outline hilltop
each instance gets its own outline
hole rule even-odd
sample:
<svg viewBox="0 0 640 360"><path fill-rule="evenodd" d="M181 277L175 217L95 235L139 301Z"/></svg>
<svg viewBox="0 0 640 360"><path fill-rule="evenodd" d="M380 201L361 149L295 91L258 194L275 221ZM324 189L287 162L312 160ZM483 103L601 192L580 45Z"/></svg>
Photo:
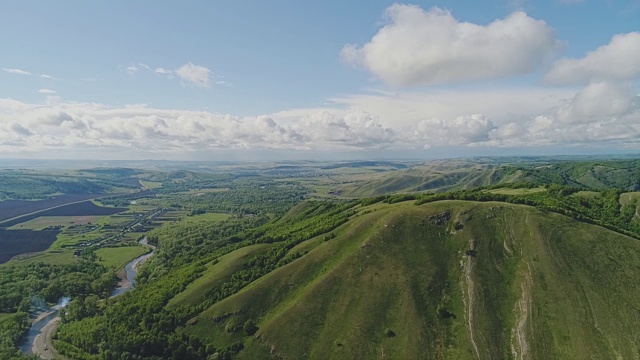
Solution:
<svg viewBox="0 0 640 360"><path fill-rule="evenodd" d="M490 202L443 201L420 206L405 203L373 206L362 210L362 214L337 229L335 238L328 241L311 241L304 248L305 255L263 277L236 294L217 303L190 321L184 330L219 348L240 341L246 346L238 358L269 358L271 354L283 359L368 358L419 359L426 355L430 358L575 358L620 356L624 358L638 357L640 323L633 320L639 313L636 300L640 294L640 287L634 285L640 272L640 241L595 226L581 223L560 215L541 212L531 207ZM252 338L241 327L249 320L255 321L258 329Z"/></svg>
<svg viewBox="0 0 640 360"><path fill-rule="evenodd" d="M219 250L160 275L169 264L152 266L142 286L106 309L104 314L63 325L56 347L73 356L82 353L123 354L170 358L307 359L385 358L390 359L560 358L611 357L633 358L638 356L639 311L636 300L640 295L636 280L640 274L640 241L620 233L537 208L494 201L485 202L446 200L417 205L413 202L331 205L320 202L305 202L265 228L239 236L230 250ZM168 237L158 239L161 249Z"/></svg>

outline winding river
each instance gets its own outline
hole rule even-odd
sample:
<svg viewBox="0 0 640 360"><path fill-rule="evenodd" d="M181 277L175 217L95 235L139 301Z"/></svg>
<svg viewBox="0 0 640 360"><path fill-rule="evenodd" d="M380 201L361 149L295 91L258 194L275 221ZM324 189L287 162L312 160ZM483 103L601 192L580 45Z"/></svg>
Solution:
<svg viewBox="0 0 640 360"><path fill-rule="evenodd" d="M139 241L140 244L147 247L152 250L148 253L140 256L130 262L125 266L124 271L124 275L116 288L112 292L110 297L114 297L120 295L133 289L135 285L135 278L138 272L138 266L142 265L149 258L155 253L155 246L148 244L147 238L146 236Z"/></svg>
<svg viewBox="0 0 640 360"><path fill-rule="evenodd" d="M39 355L41 359L53 359L57 354L51 343L51 337L60 319L59 312L63 306L55 306L40 314L33 322L20 348L25 354L35 354ZM111 298L121 295L133 289L135 285L135 278L138 273L138 267L151 257L155 252L155 246L148 244L146 235L139 243L151 249L151 251L134 259L126 265L122 274L121 280L111 294Z"/></svg>

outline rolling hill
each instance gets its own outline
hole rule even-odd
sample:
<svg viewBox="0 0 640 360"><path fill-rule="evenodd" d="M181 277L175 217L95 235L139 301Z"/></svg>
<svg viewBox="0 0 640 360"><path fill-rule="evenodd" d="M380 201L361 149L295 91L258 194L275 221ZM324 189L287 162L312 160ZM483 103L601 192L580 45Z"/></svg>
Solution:
<svg viewBox="0 0 640 360"><path fill-rule="evenodd" d="M506 158L502 160L462 159L455 161L433 161L420 165L379 174L361 182L346 185L339 189L344 197L363 197L376 196L394 193L404 193L426 191L440 192L471 189L491 185L527 182L540 185L545 184L555 184L586 189L600 189L615 188L632 191L640 190L640 160L582 161L566 161L543 159L521 163L516 159Z"/></svg>
<svg viewBox="0 0 640 360"><path fill-rule="evenodd" d="M495 202L440 201L419 206L406 202L395 204L376 204L360 208L359 213L333 232L335 237L319 236L301 243L289 251L301 256L256 280L238 292L215 303L176 329L178 333L206 344L208 349L233 349L239 359L273 358L290 359L374 359L441 359L638 358L640 349L640 287L636 284L640 271L640 244L638 240L557 214L543 212L532 207ZM207 290L192 285L176 296L169 306ZM237 266L242 258L231 253L221 271ZM215 278L216 266L211 266L202 278ZM200 281L213 286L220 281ZM238 249L246 254L255 249Z"/></svg>

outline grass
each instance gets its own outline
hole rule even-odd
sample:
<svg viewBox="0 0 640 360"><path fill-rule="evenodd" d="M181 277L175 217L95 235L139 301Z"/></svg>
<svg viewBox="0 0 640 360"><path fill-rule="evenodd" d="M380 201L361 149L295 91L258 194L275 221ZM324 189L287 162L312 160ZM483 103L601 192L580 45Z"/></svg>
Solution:
<svg viewBox="0 0 640 360"><path fill-rule="evenodd" d="M131 246L125 247L102 248L95 251L98 258L98 262L103 265L116 269L119 269L123 267L129 262L139 256L144 254L149 251L147 248L140 246Z"/></svg>
<svg viewBox="0 0 640 360"><path fill-rule="evenodd" d="M230 278L233 273L241 269L245 259L267 251L273 245L267 244L255 244L257 245L248 246L235 251L220 257L217 263L209 263L202 276L187 286L185 290L177 295L168 302L169 307L181 305L193 305L197 304L203 300L205 295L206 290L215 286L219 286Z"/></svg>
<svg viewBox="0 0 640 360"><path fill-rule="evenodd" d="M192 216L188 216L184 217L181 221L185 223L191 223L214 222L218 222L223 221L227 219L232 215L224 213L206 213Z"/></svg>
<svg viewBox="0 0 640 360"><path fill-rule="evenodd" d="M571 195L572 196L577 197L581 197L591 199L597 199L601 197L603 195L599 192L595 191L579 191Z"/></svg>
<svg viewBox="0 0 640 360"><path fill-rule="evenodd" d="M620 199L619 199L621 206L621 212L624 212L628 206L634 206L636 209L635 214L633 218L636 222L640 220L640 192L627 192L629 193L624 193L620 195Z"/></svg>
<svg viewBox="0 0 640 360"><path fill-rule="evenodd" d="M383 351L388 359L418 359L429 353L435 358L471 359L476 358L607 358L614 354L621 358L633 358L638 356L640 324L635 318L640 287L635 280L640 274L640 242L597 226L581 223L557 214L541 212L531 207L493 202L442 201L418 206L408 202L385 206L372 205L372 212L357 217L335 230L336 238L326 241L310 240L293 249L309 251L306 255L264 276L237 293L215 304L190 322L184 330L217 347L224 347L239 341L246 345L237 358L268 358L270 352L282 358L326 359L378 358ZM255 320L259 328L256 338L249 338L240 330L233 330L249 319ZM396 336L387 336L387 328Z"/></svg>
<svg viewBox="0 0 640 360"><path fill-rule="evenodd" d="M66 246L74 245L82 241L95 240L103 236L104 232L100 229L96 229L85 233L69 233L66 231L64 231L57 236L57 240L51 245L50 250L62 250Z"/></svg>
<svg viewBox="0 0 640 360"><path fill-rule="evenodd" d="M231 190L228 188L211 188L207 189L199 189L182 192L177 193L180 194L191 195L200 196L208 193L225 192Z"/></svg>
<svg viewBox="0 0 640 360"><path fill-rule="evenodd" d="M162 182L157 182L140 180L140 184L148 189L156 189L162 187Z"/></svg>
<svg viewBox="0 0 640 360"><path fill-rule="evenodd" d="M99 220L102 216L46 216L44 217L40 217L9 227L10 230L23 230L27 229L34 230L42 230L51 226L62 226L66 227L76 225L85 225L90 223L94 223Z"/></svg>
<svg viewBox="0 0 640 360"><path fill-rule="evenodd" d="M75 257L72 251L64 250L65 251L57 250L52 251L51 250L32 256L27 257L16 260L12 260L7 263L9 265L28 265L36 263L42 263L54 265L64 265L71 264L75 263L79 261L77 257Z"/></svg>
<svg viewBox="0 0 640 360"><path fill-rule="evenodd" d="M547 189L543 187L537 187L535 188L518 188L514 189L510 188L501 188L497 189L489 190L489 192L494 194L515 195L524 195L543 192L547 191Z"/></svg>

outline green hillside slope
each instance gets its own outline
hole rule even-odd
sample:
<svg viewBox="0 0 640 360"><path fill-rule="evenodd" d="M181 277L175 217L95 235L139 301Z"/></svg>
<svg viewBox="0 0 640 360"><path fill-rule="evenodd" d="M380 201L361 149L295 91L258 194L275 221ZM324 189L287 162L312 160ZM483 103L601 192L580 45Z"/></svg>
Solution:
<svg viewBox="0 0 640 360"><path fill-rule="evenodd" d="M531 207L492 202L442 201L418 206L409 203L372 205L334 231L334 238L308 240L307 253L257 280L239 292L211 306L177 330L186 336L195 337L212 348L245 348L237 353L236 358L334 359L450 359L637 358L640 354L640 287L636 284L640 271L640 242L603 228L578 222L561 215L542 212ZM255 333L251 321L259 327Z"/></svg>
<svg viewBox="0 0 640 360"><path fill-rule="evenodd" d="M462 190L491 185L526 182L538 185L547 184L554 184L587 189L605 189L614 188L629 191L640 190L640 160L580 161L539 160L519 163L516 159L505 158L504 160L484 161L480 160L434 161L407 169L391 171L355 184L346 185L340 189L343 196L350 197L364 197L406 192L429 191L442 192L456 190Z"/></svg>

